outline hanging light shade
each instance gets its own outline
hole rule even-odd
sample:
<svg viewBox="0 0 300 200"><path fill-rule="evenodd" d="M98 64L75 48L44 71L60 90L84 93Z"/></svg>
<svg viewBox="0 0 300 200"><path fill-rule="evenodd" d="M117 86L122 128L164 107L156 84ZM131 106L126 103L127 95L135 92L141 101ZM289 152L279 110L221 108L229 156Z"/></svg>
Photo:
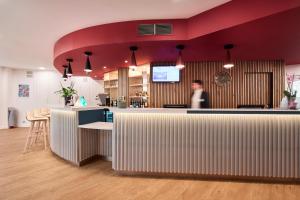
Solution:
<svg viewBox="0 0 300 200"><path fill-rule="evenodd" d="M131 46L130 49L131 52L132 50L131 61L129 66L129 70L130 69L134 71L137 69L137 64L135 55L135 51L137 51L138 47L136 46Z"/></svg>
<svg viewBox="0 0 300 200"><path fill-rule="evenodd" d="M62 77L65 82L68 78L67 73L67 68L68 66L67 65L63 65L64 71L64 72Z"/></svg>
<svg viewBox="0 0 300 200"><path fill-rule="evenodd" d="M233 49L234 45L232 44L226 44L225 46L224 44L224 48L226 51L226 61L223 67L226 69L230 69L230 68L234 67L234 64L231 59L231 54L230 50Z"/></svg>
<svg viewBox="0 0 300 200"><path fill-rule="evenodd" d="M87 57L86 64L85 62L85 67L84 71L88 73L92 72L92 68L89 57L93 54L92 53L88 51L84 52L84 53Z"/></svg>
<svg viewBox="0 0 300 200"><path fill-rule="evenodd" d="M178 55L176 63L176 68L181 70L181 68L182 70L185 66L182 59L182 50L184 49L184 45L177 45L176 48L177 48L179 52L178 51Z"/></svg>
<svg viewBox="0 0 300 200"><path fill-rule="evenodd" d="M71 77L73 74L71 64L72 61L73 63L73 59L72 59L68 58L70 59L66 59L68 63L68 65L66 69L66 73L68 77Z"/></svg>

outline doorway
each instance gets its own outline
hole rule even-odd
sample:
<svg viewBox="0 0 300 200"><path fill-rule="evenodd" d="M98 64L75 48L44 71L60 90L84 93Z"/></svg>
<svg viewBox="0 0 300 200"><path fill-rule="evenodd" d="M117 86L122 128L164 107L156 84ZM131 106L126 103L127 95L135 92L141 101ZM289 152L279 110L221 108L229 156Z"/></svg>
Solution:
<svg viewBox="0 0 300 200"><path fill-rule="evenodd" d="M244 93L245 95L243 104L251 106L252 105L259 105L270 108L273 108L273 73L271 72L246 72L244 75Z"/></svg>

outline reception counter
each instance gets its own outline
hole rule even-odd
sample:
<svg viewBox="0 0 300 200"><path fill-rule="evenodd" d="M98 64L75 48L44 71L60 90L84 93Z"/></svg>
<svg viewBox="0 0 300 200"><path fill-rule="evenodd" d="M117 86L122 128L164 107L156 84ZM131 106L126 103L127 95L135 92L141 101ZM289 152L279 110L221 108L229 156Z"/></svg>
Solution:
<svg viewBox="0 0 300 200"><path fill-rule="evenodd" d="M112 156L112 139L111 130L109 130L109 124L102 128L95 127L95 123L104 121L104 110L98 107L76 108L59 108L61 107L51 109L50 138L50 147L53 153L69 162L79 166L84 164L92 159L100 157L111 160Z"/></svg>
<svg viewBox="0 0 300 200"><path fill-rule="evenodd" d="M300 181L300 111L270 110L234 110L230 109L220 110L158 109L121 109L113 108L114 116L113 128L112 132L106 130L106 138L101 138L101 130L80 128L80 110L64 110L52 109L51 114L52 119L51 126L51 147L52 151L63 158L79 165L83 161L96 155L105 156L112 156L112 167L119 174L129 174L187 176L230 178L272 179ZM100 114L103 108L99 107L95 108ZM107 152L105 153L98 151L99 147Z"/></svg>

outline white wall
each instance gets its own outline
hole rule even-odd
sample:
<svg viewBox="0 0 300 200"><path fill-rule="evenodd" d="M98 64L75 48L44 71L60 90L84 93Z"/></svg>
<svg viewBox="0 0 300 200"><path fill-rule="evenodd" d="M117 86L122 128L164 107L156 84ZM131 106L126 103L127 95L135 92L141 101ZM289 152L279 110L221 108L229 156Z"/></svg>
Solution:
<svg viewBox="0 0 300 200"><path fill-rule="evenodd" d="M61 74L55 71L33 71L33 77L31 78L26 77L26 70L12 70L9 80L8 90L7 95L9 100L8 105L9 107L13 107L17 109L18 119L17 123L19 127L23 127L29 125L25 117L27 112L32 110L35 108L48 107L60 105L64 105L64 100L54 92L60 89L60 82L65 86L69 85L71 81L64 82L61 78ZM90 105L95 105L97 102L95 98L97 94L103 92L103 81L96 81L88 77L72 77L71 79L75 84L75 88L80 96L84 96ZM18 84L28 84L30 88L30 93L29 97L18 97Z"/></svg>
<svg viewBox="0 0 300 200"><path fill-rule="evenodd" d="M0 129L7 128L8 126L8 117L7 119L8 113L8 100L9 102L8 95L8 86L10 82L11 70L7 68L1 67L0 68Z"/></svg>
<svg viewBox="0 0 300 200"><path fill-rule="evenodd" d="M293 74L299 76L300 76L300 64L296 64L298 65L286 65L285 68L285 88L287 88L288 87L286 77L287 74ZM294 81L293 85L293 89L297 91L297 95L296 102L298 103L297 105L297 109L300 109L300 80L295 80L297 81Z"/></svg>
<svg viewBox="0 0 300 200"><path fill-rule="evenodd" d="M285 68L285 73L293 74L298 75L300 75L300 64L295 64L297 65L286 65Z"/></svg>
<svg viewBox="0 0 300 200"><path fill-rule="evenodd" d="M289 65L285 66L285 73L285 77L287 73L288 74L293 74L297 76L297 79L300 75L300 64L296 65ZM297 97L300 98L300 80L296 80L293 85L293 87L296 91L297 89ZM288 85L287 87L287 82L286 77L285 78L285 86L287 89Z"/></svg>

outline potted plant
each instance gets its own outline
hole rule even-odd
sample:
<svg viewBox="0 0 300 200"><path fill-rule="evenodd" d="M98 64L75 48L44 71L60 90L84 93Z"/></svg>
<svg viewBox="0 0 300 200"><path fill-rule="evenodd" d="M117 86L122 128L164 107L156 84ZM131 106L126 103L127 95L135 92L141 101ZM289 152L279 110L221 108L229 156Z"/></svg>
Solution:
<svg viewBox="0 0 300 200"><path fill-rule="evenodd" d="M74 82L71 82L70 86L66 87L62 87L64 86L60 83L61 87L61 90L56 91L55 93L61 95L61 97L63 97L65 101L65 106L67 106L71 102L73 95L77 94L77 92L74 88Z"/></svg>
<svg viewBox="0 0 300 200"><path fill-rule="evenodd" d="M288 101L288 105L289 109L296 109L297 103L295 102L296 98L297 92L296 90L293 90L293 85L295 77L295 75L287 75L287 83L288 87L285 91L284 89L284 95L286 96Z"/></svg>

